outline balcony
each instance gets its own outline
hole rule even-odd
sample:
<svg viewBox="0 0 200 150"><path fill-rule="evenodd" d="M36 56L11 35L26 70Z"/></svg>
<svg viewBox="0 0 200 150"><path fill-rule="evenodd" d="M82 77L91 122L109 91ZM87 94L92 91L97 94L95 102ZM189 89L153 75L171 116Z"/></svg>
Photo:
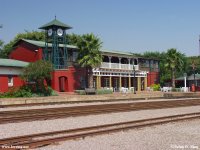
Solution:
<svg viewBox="0 0 200 150"><path fill-rule="evenodd" d="M100 68L112 69L116 69L129 70L133 70L133 65L132 64L128 65L130 64L124 64L114 63L102 62ZM139 70L139 69L138 65L134 65L135 69L135 70Z"/></svg>

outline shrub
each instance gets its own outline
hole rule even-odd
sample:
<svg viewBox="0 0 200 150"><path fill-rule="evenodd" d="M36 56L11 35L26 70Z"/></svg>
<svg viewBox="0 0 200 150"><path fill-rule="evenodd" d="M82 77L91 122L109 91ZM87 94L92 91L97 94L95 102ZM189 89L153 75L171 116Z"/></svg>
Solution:
<svg viewBox="0 0 200 150"><path fill-rule="evenodd" d="M41 91L37 91L33 92L35 94L33 95L37 97L38 96L54 96L58 95L51 87L47 86Z"/></svg>
<svg viewBox="0 0 200 150"><path fill-rule="evenodd" d="M85 95L85 93L86 95L85 90L75 90L75 94L76 93L80 95Z"/></svg>
<svg viewBox="0 0 200 150"><path fill-rule="evenodd" d="M151 85L151 88L153 88L153 91L159 91L160 89L160 84L155 84Z"/></svg>
<svg viewBox="0 0 200 150"><path fill-rule="evenodd" d="M57 96L58 94L50 87L46 87L44 91L42 92L35 92L31 86L27 85L25 86L23 86L19 88L13 88L9 89L9 91L5 93L0 93L0 98L9 98L24 97L32 97L47 96Z"/></svg>
<svg viewBox="0 0 200 150"><path fill-rule="evenodd" d="M179 88L172 88L172 92L181 92L181 89Z"/></svg>
<svg viewBox="0 0 200 150"><path fill-rule="evenodd" d="M23 86L19 88L13 88L9 89L9 91L5 93L1 93L0 96L0 98L8 98L23 97L32 97L32 93L30 88L26 86Z"/></svg>
<svg viewBox="0 0 200 150"><path fill-rule="evenodd" d="M96 92L97 95L104 94L112 94L114 92L110 89L97 89Z"/></svg>

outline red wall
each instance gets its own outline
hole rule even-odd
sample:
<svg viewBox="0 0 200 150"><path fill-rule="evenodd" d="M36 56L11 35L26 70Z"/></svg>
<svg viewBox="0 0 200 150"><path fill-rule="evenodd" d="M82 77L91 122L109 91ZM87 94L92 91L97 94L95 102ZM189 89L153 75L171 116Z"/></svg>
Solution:
<svg viewBox="0 0 200 150"><path fill-rule="evenodd" d="M0 92L4 92L8 91L8 79L7 75L0 75Z"/></svg>
<svg viewBox="0 0 200 150"><path fill-rule="evenodd" d="M13 86L12 87L8 87L8 75L0 75L0 92L6 92L10 89L8 88L17 88L22 86L23 84L24 86L24 83L20 77L16 75L14 76L13 77Z"/></svg>
<svg viewBox="0 0 200 150"><path fill-rule="evenodd" d="M160 83L159 82L159 72L149 72L147 75L147 85L148 87L155 83L156 84ZM155 80L156 82L157 83L154 82Z"/></svg>
<svg viewBox="0 0 200 150"><path fill-rule="evenodd" d="M61 77L65 77L66 81L65 79L65 92L75 92L73 91L79 88L80 88L80 78L81 76L85 77L85 69L81 68L68 67L70 68L67 70L56 70L53 72L52 73L52 80L51 84L53 89L57 91L60 91L60 87L59 78Z"/></svg>
<svg viewBox="0 0 200 150"><path fill-rule="evenodd" d="M41 48L37 48L33 49L35 48L30 49L22 45L20 45L15 49L13 50L9 56L9 58L13 59L18 60L29 62L34 62L38 60L42 59L42 50ZM34 51L37 49L39 51Z"/></svg>
<svg viewBox="0 0 200 150"><path fill-rule="evenodd" d="M25 84L23 80L18 76L13 76L13 87L19 87Z"/></svg>

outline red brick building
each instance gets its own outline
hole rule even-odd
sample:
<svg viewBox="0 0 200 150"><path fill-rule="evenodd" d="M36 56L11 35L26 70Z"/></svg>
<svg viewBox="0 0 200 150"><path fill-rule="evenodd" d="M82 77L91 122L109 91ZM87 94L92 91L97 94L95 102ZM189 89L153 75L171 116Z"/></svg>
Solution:
<svg viewBox="0 0 200 150"><path fill-rule="evenodd" d="M14 46L12 51L9 56L10 59L18 60L26 62L34 62L41 59L46 60L51 60L54 66L54 70L52 73L52 78L51 85L54 90L62 92L72 92L78 89L84 89L86 86L86 72L85 68L81 68L76 62L78 54L78 47L70 45L66 45L65 32L66 29L70 29L71 27L55 19L39 28L45 30L46 36L46 42L22 39L17 42ZM135 56L131 53L105 50L100 50L103 57L103 61L100 67L96 68L93 68L94 82L94 88L109 88L115 91L119 91L124 88L129 89L136 88L137 91L144 90L149 86L154 83L159 83L159 61L154 59L148 59Z"/></svg>
<svg viewBox="0 0 200 150"><path fill-rule="evenodd" d="M9 88L18 87L22 86L25 83L20 79L19 75L22 73L22 69L28 65L28 63L26 62L16 60L8 59L0 59L0 92L7 92Z"/></svg>
<svg viewBox="0 0 200 150"><path fill-rule="evenodd" d="M94 81L94 86L97 88L114 88L119 91L123 87L127 88L136 87L137 90L144 90L148 86L154 83L159 83L159 70L158 66L159 60L148 59L136 57L131 53L121 52L115 51L101 50L103 57L103 61L100 67L93 69ZM67 50L68 56L67 61L68 67L65 69L59 69L55 70L52 74L52 88L58 91L63 91L72 92L77 89L81 89L85 88L86 82L86 73L84 68L81 68L77 65L76 60L78 54L78 50L76 46L67 45ZM42 53L45 46L45 42L39 41L28 40L22 39L16 43L13 50L10 55L10 59L14 59L29 62L34 62L38 60L42 59ZM133 69L133 65L135 69L135 75Z"/></svg>

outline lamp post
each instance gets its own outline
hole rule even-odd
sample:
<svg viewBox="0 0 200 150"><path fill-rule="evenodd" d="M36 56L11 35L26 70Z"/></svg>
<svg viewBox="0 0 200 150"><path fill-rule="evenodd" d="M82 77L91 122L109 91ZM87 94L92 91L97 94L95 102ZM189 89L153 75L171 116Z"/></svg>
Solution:
<svg viewBox="0 0 200 150"><path fill-rule="evenodd" d="M184 73L184 92L188 91L186 90L187 86L186 88L186 83L187 73Z"/></svg>
<svg viewBox="0 0 200 150"><path fill-rule="evenodd" d="M134 82L135 80L135 66L133 65L134 77ZM134 90L134 94L136 94L136 88L134 83L133 81Z"/></svg>
<svg viewBox="0 0 200 150"><path fill-rule="evenodd" d="M193 60L192 65L192 66L194 78L193 87L194 85L194 93L196 91L195 86L196 86L195 73L195 62Z"/></svg>

